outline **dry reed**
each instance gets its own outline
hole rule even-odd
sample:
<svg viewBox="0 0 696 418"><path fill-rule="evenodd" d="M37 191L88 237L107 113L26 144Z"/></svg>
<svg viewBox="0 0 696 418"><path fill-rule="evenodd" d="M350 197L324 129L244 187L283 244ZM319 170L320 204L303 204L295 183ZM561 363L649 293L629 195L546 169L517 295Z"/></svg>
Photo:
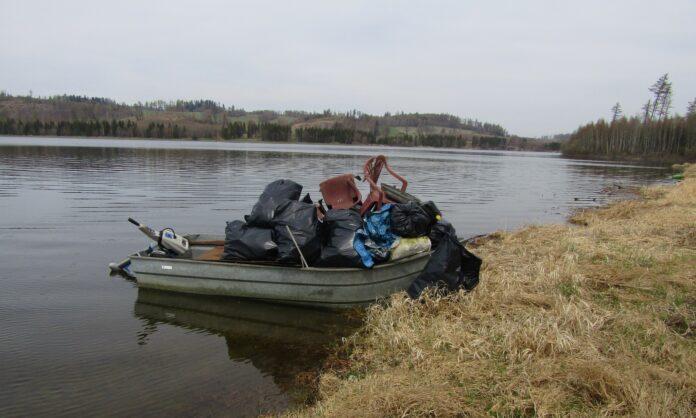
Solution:
<svg viewBox="0 0 696 418"><path fill-rule="evenodd" d="M322 374L319 385L320 401L311 407L288 413L303 416L371 417L392 416L695 416L696 408L696 164L685 169L685 181L673 187L643 189L643 197L575 214L570 225L529 226L515 232L497 232L476 246L474 251L483 258L482 282L475 291L439 297L430 294L420 301L410 301L403 293L394 295L385 304L373 306L368 312L364 328L344 343L345 356Z"/></svg>

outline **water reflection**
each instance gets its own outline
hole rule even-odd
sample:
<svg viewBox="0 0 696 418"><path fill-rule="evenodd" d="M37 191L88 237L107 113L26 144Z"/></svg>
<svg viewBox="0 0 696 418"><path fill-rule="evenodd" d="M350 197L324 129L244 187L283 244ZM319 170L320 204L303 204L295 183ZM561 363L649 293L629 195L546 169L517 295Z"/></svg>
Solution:
<svg viewBox="0 0 696 418"><path fill-rule="evenodd" d="M222 297L194 295L145 289L138 289L138 295L133 314L142 321L142 330L138 335L138 343L145 345L162 324L171 325L193 331L221 336L225 339L229 360L248 362L261 372L272 377L277 386L288 392L298 391L298 377L317 372L331 347L350 334L360 325L361 311L341 312L323 311Z"/></svg>
<svg viewBox="0 0 696 418"><path fill-rule="evenodd" d="M271 341L305 345L326 344L349 334L360 322L360 310L342 313L267 303L224 297L188 294L139 288L134 310L135 316L142 319L174 325L193 330L202 330L234 339Z"/></svg>

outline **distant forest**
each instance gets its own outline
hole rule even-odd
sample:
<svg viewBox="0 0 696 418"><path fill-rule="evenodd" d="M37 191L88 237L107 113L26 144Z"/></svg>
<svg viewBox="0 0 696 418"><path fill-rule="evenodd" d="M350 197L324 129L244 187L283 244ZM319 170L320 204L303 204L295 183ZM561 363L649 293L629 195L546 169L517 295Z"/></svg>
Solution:
<svg viewBox="0 0 696 418"><path fill-rule="evenodd" d="M685 116L670 113L672 106L672 85L667 74L663 74L649 89L653 96L643 106L641 114L627 118L623 115L620 103L616 103L611 109L611 120L607 121L603 119L580 127L562 146L563 155L597 157L613 159L630 158L639 158L649 160L696 160L696 98L688 104Z"/></svg>
<svg viewBox="0 0 696 418"><path fill-rule="evenodd" d="M326 110L322 112L287 111L281 112L266 110L252 111L226 106L211 100L156 101L127 105L107 98L66 95L46 97L14 96L4 91L0 93L0 135L117 137L130 138L204 139L353 144L368 144L493 149L557 150L561 144L551 141L541 141L511 136L501 125L470 119L463 119L449 114L387 113L381 116L370 115L354 110L342 113Z"/></svg>

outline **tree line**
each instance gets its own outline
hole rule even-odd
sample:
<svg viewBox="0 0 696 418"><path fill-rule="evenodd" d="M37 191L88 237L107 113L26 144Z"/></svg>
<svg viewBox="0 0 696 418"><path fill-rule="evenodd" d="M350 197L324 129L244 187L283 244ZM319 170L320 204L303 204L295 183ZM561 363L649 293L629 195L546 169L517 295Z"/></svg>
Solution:
<svg viewBox="0 0 696 418"><path fill-rule="evenodd" d="M25 96L14 96L4 91L0 91L0 118L27 121L37 119L43 122L53 121L92 120L102 120L134 118L139 121L147 118L157 119L159 114L166 112L177 112L180 118L217 125L223 124L228 118L243 117L256 119L259 123L281 123L282 119L289 124L314 120L332 118L355 123L362 130L371 131L375 125L385 130L391 127L414 127L421 128L434 126L454 129L467 130L480 134L496 136L508 136L506 130L501 125L446 114L426 113L386 113L382 116L365 114L355 109L344 112L337 112L329 109L319 112L312 112L288 110L283 112L268 110L247 111L243 109L225 105L210 99L165 101L159 100L135 103L131 105L117 102L109 98L72 95L57 95L45 97L36 97L31 93Z"/></svg>
<svg viewBox="0 0 696 418"><path fill-rule="evenodd" d="M99 137L146 138L184 138L188 135L186 127L175 124L168 124L151 122L142 129L138 123L132 121L114 120L109 121L103 120L43 122L39 120L26 121L11 119L0 119L0 135L39 136L76 136Z"/></svg>
<svg viewBox="0 0 696 418"><path fill-rule="evenodd" d="M249 112L233 106L228 107L213 100L185 100L167 101L159 100L129 105L106 98L74 95L59 95L47 97L28 96L15 96L0 90L0 135L29 135L146 138L201 138L230 140L241 139L281 142L333 143L340 144L373 144L464 148L468 147L498 149L526 147L525 143L507 141L507 131L501 126L472 119L463 119L449 114L388 112L381 116L365 114L355 109L342 113L326 109L320 112L259 110Z"/></svg>
<svg viewBox="0 0 696 418"><path fill-rule="evenodd" d="M295 136L299 142L320 143L358 144L370 144L375 143L375 135L371 132L338 126L329 128L309 127L295 129Z"/></svg>
<svg viewBox="0 0 696 418"><path fill-rule="evenodd" d="M275 123L257 123L253 121L242 122L236 121L224 125L217 134L199 137L201 138L230 140L237 139L255 139L272 142L291 142L351 144L361 144L461 148L506 149L507 141L506 137L486 136L472 136L437 134L415 135L403 134L378 137L372 132L336 125L332 127L301 127L293 130L291 126ZM43 135L54 136L119 137L130 138L199 138L189 134L187 127L174 123L154 123L142 124L129 120L104 120L43 122L39 120L26 121L11 119L0 119L0 135L39 136Z"/></svg>
<svg viewBox="0 0 696 418"><path fill-rule="evenodd" d="M630 157L634 156L649 159L658 159L676 156L688 159L696 159L696 99L688 104L685 116L671 114L673 89L668 74L663 74L648 90L653 94L642 107L641 114L630 117L624 116L620 103L616 103L611 109L611 120L607 121L603 119L581 126L562 147L562 151L565 155L578 156L596 156L610 158Z"/></svg>

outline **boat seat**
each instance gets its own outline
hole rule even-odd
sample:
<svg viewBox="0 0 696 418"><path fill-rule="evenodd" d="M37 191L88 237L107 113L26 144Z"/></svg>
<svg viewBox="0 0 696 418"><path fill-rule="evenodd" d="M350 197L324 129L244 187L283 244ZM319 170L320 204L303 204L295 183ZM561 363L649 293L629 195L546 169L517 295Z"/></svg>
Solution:
<svg viewBox="0 0 696 418"><path fill-rule="evenodd" d="M223 259L224 250L224 246L216 246L211 249L200 254L192 258L197 261L219 261Z"/></svg>
<svg viewBox="0 0 696 418"><path fill-rule="evenodd" d="M362 198L361 194L355 182L355 177L351 174L345 174L330 178L320 183L319 188L325 203L331 209L346 209L351 208L360 203Z"/></svg>
<svg viewBox="0 0 696 418"><path fill-rule="evenodd" d="M196 261L207 261L244 264L274 266L280 266L277 262L270 260L258 261L260 260L249 260L227 259L224 258L224 246L220 245L191 258ZM298 264L282 264L283 267L302 267Z"/></svg>

